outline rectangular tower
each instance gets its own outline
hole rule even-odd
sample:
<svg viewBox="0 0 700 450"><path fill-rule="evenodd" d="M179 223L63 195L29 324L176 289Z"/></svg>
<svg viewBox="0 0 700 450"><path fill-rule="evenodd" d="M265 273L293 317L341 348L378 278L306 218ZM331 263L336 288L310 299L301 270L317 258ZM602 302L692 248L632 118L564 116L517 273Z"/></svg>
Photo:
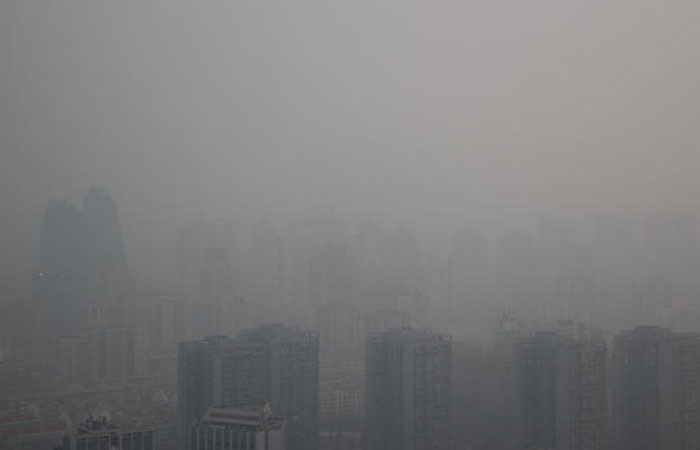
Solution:
<svg viewBox="0 0 700 450"><path fill-rule="evenodd" d="M262 401L267 401L278 414L285 418L287 450L313 450L317 447L318 431L318 342L316 333L273 324L246 331L233 339L222 336L215 336L196 341L181 342L179 349L178 399L179 404L181 449L185 449L189 439L187 435L193 423L200 418L208 407Z"/></svg>
<svg viewBox="0 0 700 450"><path fill-rule="evenodd" d="M319 370L319 347L318 338L315 332L303 330L278 324L268 324L242 333L238 336L247 342L264 345L267 351L268 363L265 378L269 390L267 399L274 411L285 419L286 429L286 450L316 450L318 443L318 392Z"/></svg>
<svg viewBox="0 0 700 450"><path fill-rule="evenodd" d="M210 406L263 401L267 399L269 389L266 376L268 369L268 356L266 346L220 336L212 336L201 340L182 342L179 347L178 382L178 397L180 441L181 450L186 449L190 440L188 434L192 426L205 412Z"/></svg>
<svg viewBox="0 0 700 450"><path fill-rule="evenodd" d="M448 450L450 443L451 341L449 336L404 328L373 334L367 339L366 360L366 417L368 450Z"/></svg>
<svg viewBox="0 0 700 450"><path fill-rule="evenodd" d="M672 332L658 327L644 326L620 334L615 338L612 358L614 383L613 399L614 433L616 448L626 450L696 449L700 447L700 338L697 334Z"/></svg>
<svg viewBox="0 0 700 450"><path fill-rule="evenodd" d="M602 450L607 448L606 348L604 342L589 340L577 340L552 332L543 332L521 340L514 345L513 399L515 449L546 448L556 450Z"/></svg>

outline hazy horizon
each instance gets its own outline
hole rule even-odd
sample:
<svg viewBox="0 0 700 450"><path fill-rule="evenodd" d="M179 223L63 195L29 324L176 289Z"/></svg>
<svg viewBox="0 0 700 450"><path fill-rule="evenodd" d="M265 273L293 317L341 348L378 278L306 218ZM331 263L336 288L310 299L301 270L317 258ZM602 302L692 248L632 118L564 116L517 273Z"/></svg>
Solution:
<svg viewBox="0 0 700 450"><path fill-rule="evenodd" d="M170 251L176 227L198 218L229 218L245 226L266 218L279 223L297 215L334 213L358 222L374 217L393 226L405 223L426 237L429 245L446 246L454 230L471 225L487 229L530 228L540 212L578 214L609 210L637 214L658 211L697 211L700 132L695 123L698 114L700 66L692 54L700 33L695 25L700 6L694 3L617 0L601 3L486 1L323 2L319 0L251 2L96 2L67 0L62 2L0 2L0 237L1 287L21 295L36 261L43 209L50 198L82 199L92 185L104 187L118 203L129 263L137 272L163 274L168 270L158 266Z"/></svg>

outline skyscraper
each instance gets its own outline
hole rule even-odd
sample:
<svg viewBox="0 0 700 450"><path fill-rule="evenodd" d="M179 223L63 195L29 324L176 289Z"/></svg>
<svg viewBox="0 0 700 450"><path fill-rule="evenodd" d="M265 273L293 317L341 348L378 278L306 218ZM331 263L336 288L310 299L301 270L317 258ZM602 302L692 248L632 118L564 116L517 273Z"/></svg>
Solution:
<svg viewBox="0 0 700 450"><path fill-rule="evenodd" d="M363 340L361 336L361 325L359 309L351 304L343 303L330 303L316 308L316 322L319 335L320 355L320 413L324 422L336 424L350 422L363 414L364 387L364 367L362 355L363 351Z"/></svg>
<svg viewBox="0 0 700 450"><path fill-rule="evenodd" d="M697 449L700 445L700 351L700 335L687 333L676 333L657 327L643 326L616 336L613 349L613 429L616 448L622 450Z"/></svg>
<svg viewBox="0 0 700 450"><path fill-rule="evenodd" d="M184 333L184 308L183 301L178 298L158 298L151 301L150 315L151 349L154 354L172 353L176 350L179 342L183 339Z"/></svg>
<svg viewBox="0 0 700 450"><path fill-rule="evenodd" d="M207 409L211 406L264 401L268 398L269 387L267 377L269 356L265 345L221 336L213 336L198 340L179 343L178 384L178 394L180 450L187 450L190 439L188 435L193 424L200 419Z"/></svg>
<svg viewBox="0 0 700 450"><path fill-rule="evenodd" d="M126 261L117 206L115 201L110 197L104 189L93 187L83 201L82 213L84 224L83 251L86 265L88 288L89 293L98 297L117 297L121 295L125 284L128 280Z"/></svg>
<svg viewBox="0 0 700 450"><path fill-rule="evenodd" d="M178 397L180 418L180 436L182 448L189 442L187 434L194 422L211 406L262 401L268 401L277 414L285 418L287 450L313 450L317 447L318 427L318 340L315 333L273 324L246 331L233 339L222 336L207 337L201 340L184 342L179 345Z"/></svg>
<svg viewBox="0 0 700 450"><path fill-rule="evenodd" d="M496 255L496 269L497 293L501 301L508 305L519 305L541 300L543 293L543 257L536 247L531 235L513 231L499 236Z"/></svg>
<svg viewBox="0 0 700 450"><path fill-rule="evenodd" d="M41 228L41 235L39 265L34 277L33 287L36 296L50 301L63 302L79 295L82 286L80 284L85 271L85 264L83 250L83 234L84 226L82 214L75 204L66 201L53 199L49 201L44 211L44 216Z"/></svg>
<svg viewBox="0 0 700 450"><path fill-rule="evenodd" d="M242 333L238 336L248 342L263 344L267 350L268 364L265 374L268 390L268 400L274 412L285 418L287 450L316 450L318 443L318 389L319 367L319 345L316 333L276 324L268 324Z"/></svg>
<svg viewBox="0 0 700 450"><path fill-rule="evenodd" d="M328 303L353 301L356 293L356 266L345 244L334 244L328 243L319 249L318 253L311 258L309 264L309 281L311 302L316 306Z"/></svg>
<svg viewBox="0 0 700 450"><path fill-rule="evenodd" d="M247 250L242 281L242 288L245 296L255 302L278 307L282 298L282 289L285 276L285 241L268 222L264 221L255 225L252 230L250 246Z"/></svg>
<svg viewBox="0 0 700 450"><path fill-rule="evenodd" d="M102 298L120 299L125 295L130 285L116 203L103 189L93 187L83 201L82 211L72 203L61 200L50 200L45 210L41 231L41 244L39 264L34 276L33 289L36 298L47 303L48 323L68 327L79 324L87 313L86 302Z"/></svg>
<svg viewBox="0 0 700 450"><path fill-rule="evenodd" d="M234 292L237 288L237 280L239 273L238 256L235 251L235 230L233 224L226 221L216 221L214 222L196 222L187 226L180 227L177 232L177 253L178 279L180 295L184 300L186 322L185 326L186 334L191 337L215 334L231 328L227 315L223 314L230 305Z"/></svg>
<svg viewBox="0 0 700 450"><path fill-rule="evenodd" d="M367 339L366 360L366 434L369 450L442 450L450 447L451 341L449 336L404 328L373 334Z"/></svg>
<svg viewBox="0 0 700 450"><path fill-rule="evenodd" d="M606 354L605 343L586 339L578 340L552 332L540 332L533 337L520 340L514 345L514 401L515 449L545 448L556 450L601 450L607 448Z"/></svg>
<svg viewBox="0 0 700 450"><path fill-rule="evenodd" d="M349 361L354 361L359 359L362 353L362 344L359 308L349 303L327 303L316 308L316 321L320 339L320 356L321 360L329 362L336 360Z"/></svg>
<svg viewBox="0 0 700 450"><path fill-rule="evenodd" d="M466 229L459 232L453 237L451 252L448 263L448 291L451 313L462 317L467 312L469 317L478 318L478 307L485 304L487 299L489 283L488 276L488 244L486 236L475 230Z"/></svg>

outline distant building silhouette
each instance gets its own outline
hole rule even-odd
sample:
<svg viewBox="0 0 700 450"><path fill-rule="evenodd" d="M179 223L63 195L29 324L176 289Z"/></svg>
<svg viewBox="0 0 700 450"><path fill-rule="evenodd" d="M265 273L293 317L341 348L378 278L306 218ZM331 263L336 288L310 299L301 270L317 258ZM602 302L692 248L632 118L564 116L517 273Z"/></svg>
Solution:
<svg viewBox="0 0 700 450"><path fill-rule="evenodd" d="M489 286L489 266L488 243L486 236L475 230L466 229L456 233L452 241L452 247L448 263L448 292L451 312L458 317L478 317L479 307L486 304Z"/></svg>
<svg viewBox="0 0 700 450"><path fill-rule="evenodd" d="M126 261L117 206L114 200L108 195L104 189L93 187L83 201L82 212L85 224L83 244L87 273L87 282L92 284L88 287L88 292L98 297L117 297L121 292L122 284L128 280Z"/></svg>
<svg viewBox="0 0 700 450"><path fill-rule="evenodd" d="M35 298L48 304L45 313L49 325L70 328L82 322L87 313L86 302L107 298L115 300L123 298L129 291L131 284L127 269L116 202L102 189L93 187L83 201L82 211L72 203L61 200L50 200L45 210L41 231L41 244L39 264L34 276L33 289Z"/></svg>
<svg viewBox="0 0 700 450"><path fill-rule="evenodd" d="M508 305L515 305L542 300L544 280L543 261L542 255L536 247L531 235L513 231L499 236L498 241L496 260L496 279L498 286L497 293L501 301Z"/></svg>
<svg viewBox="0 0 700 450"><path fill-rule="evenodd" d="M321 246L318 253L311 258L309 264L309 283L311 304L319 306L327 303L340 302L346 302L354 300L356 284L356 268L354 262L349 253L345 244L329 244Z"/></svg>
<svg viewBox="0 0 700 450"><path fill-rule="evenodd" d="M232 328L232 319L228 313L236 290L239 271L239 260L234 248L236 235L233 224L226 221L217 221L213 222L198 222L177 228L177 271L179 295L184 299L186 335L190 337L221 333L226 333Z"/></svg>
<svg viewBox="0 0 700 450"><path fill-rule="evenodd" d="M146 375L148 368L149 344L147 330L143 327L125 326L121 327L110 327L93 330L89 330L59 337L57 345L57 368L58 374L67 380L77 381L120 380Z"/></svg>
<svg viewBox="0 0 700 450"><path fill-rule="evenodd" d="M149 322L150 333L150 344L151 350L154 354L173 353L177 350L178 343L182 341L184 336L184 302L178 298L156 298L151 303Z"/></svg>

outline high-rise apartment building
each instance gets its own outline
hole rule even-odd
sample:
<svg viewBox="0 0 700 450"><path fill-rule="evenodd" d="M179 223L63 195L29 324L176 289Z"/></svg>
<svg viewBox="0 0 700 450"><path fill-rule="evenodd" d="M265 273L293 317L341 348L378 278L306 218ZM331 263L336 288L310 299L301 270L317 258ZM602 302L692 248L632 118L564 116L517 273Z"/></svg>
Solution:
<svg viewBox="0 0 700 450"><path fill-rule="evenodd" d="M275 412L285 418L287 450L315 450L318 434L318 340L315 333L276 325L267 325L242 333L234 339L218 336L180 343L179 350L178 398L179 405L181 449L185 449L189 439L187 435L193 424L211 406L262 401L268 401Z"/></svg>
<svg viewBox="0 0 700 450"><path fill-rule="evenodd" d="M412 326L412 317L407 313L394 309L389 310L380 310L374 311L365 315L364 326L366 334L379 333L395 328L406 328Z"/></svg>
<svg viewBox="0 0 700 450"><path fill-rule="evenodd" d="M320 378L319 382L320 414L324 422L336 424L354 422L363 414L364 388L363 340L361 326L361 316L358 307L347 303L329 303L316 308L316 322L319 335L320 357Z"/></svg>
<svg viewBox="0 0 700 450"><path fill-rule="evenodd" d="M178 386L178 400L181 450L187 449L190 441L189 434L191 428L210 406L261 401L267 400L268 390L266 379L268 363L267 349L264 345L220 336L213 336L198 340L179 343Z"/></svg>
<svg viewBox="0 0 700 450"><path fill-rule="evenodd" d="M239 256L236 250L236 232L233 224L226 221L198 222L185 226L179 227L177 233L177 271L180 297L184 299L186 336L193 337L217 334L222 325L219 321L227 315L221 312L236 289L240 270L239 263ZM223 329L231 326L228 324L223 324Z"/></svg>
<svg viewBox="0 0 700 450"><path fill-rule="evenodd" d="M268 324L242 333L238 336L248 342L262 344L267 348L268 366L264 374L268 389L268 400L274 412L285 418L286 430L286 450L316 450L318 443L318 395L319 361L319 345L317 333L276 324Z"/></svg>
<svg viewBox="0 0 700 450"><path fill-rule="evenodd" d="M366 351L366 436L369 450L441 450L449 448L450 440L451 354L451 337L444 335L404 328L373 334L368 337Z"/></svg>
<svg viewBox="0 0 700 450"><path fill-rule="evenodd" d="M147 329L140 327L114 327L96 331L97 359L97 377L107 379L120 379L145 375L148 368L148 356L149 350Z"/></svg>
<svg viewBox="0 0 700 450"><path fill-rule="evenodd" d="M700 448L700 335L688 333L675 333L658 327L644 326L615 336L613 350L613 428L616 450L657 450L668 449L685 450Z"/></svg>
<svg viewBox="0 0 700 450"><path fill-rule="evenodd" d="M514 346L513 382L514 429L515 449L546 448L556 450L601 450L607 448L608 438L607 428L606 359L606 348L604 343L587 339L578 340L552 332L540 332L533 337L521 339Z"/></svg>
<svg viewBox="0 0 700 450"><path fill-rule="evenodd" d="M184 339L184 301L178 298L159 298L151 301L150 315L151 349L154 354L158 354L169 353L175 351L179 342Z"/></svg>
<svg viewBox="0 0 700 450"><path fill-rule="evenodd" d="M57 341L57 372L66 379L78 381L113 380L126 379L145 375L148 371L149 342L147 329L140 327L111 327L85 331L70 335L60 336Z"/></svg>
<svg viewBox="0 0 700 450"><path fill-rule="evenodd" d="M322 361L341 360L345 361L352 360L358 360L362 354L361 319L359 308L349 303L340 302L324 304L316 308L316 322L320 340L320 357Z"/></svg>

